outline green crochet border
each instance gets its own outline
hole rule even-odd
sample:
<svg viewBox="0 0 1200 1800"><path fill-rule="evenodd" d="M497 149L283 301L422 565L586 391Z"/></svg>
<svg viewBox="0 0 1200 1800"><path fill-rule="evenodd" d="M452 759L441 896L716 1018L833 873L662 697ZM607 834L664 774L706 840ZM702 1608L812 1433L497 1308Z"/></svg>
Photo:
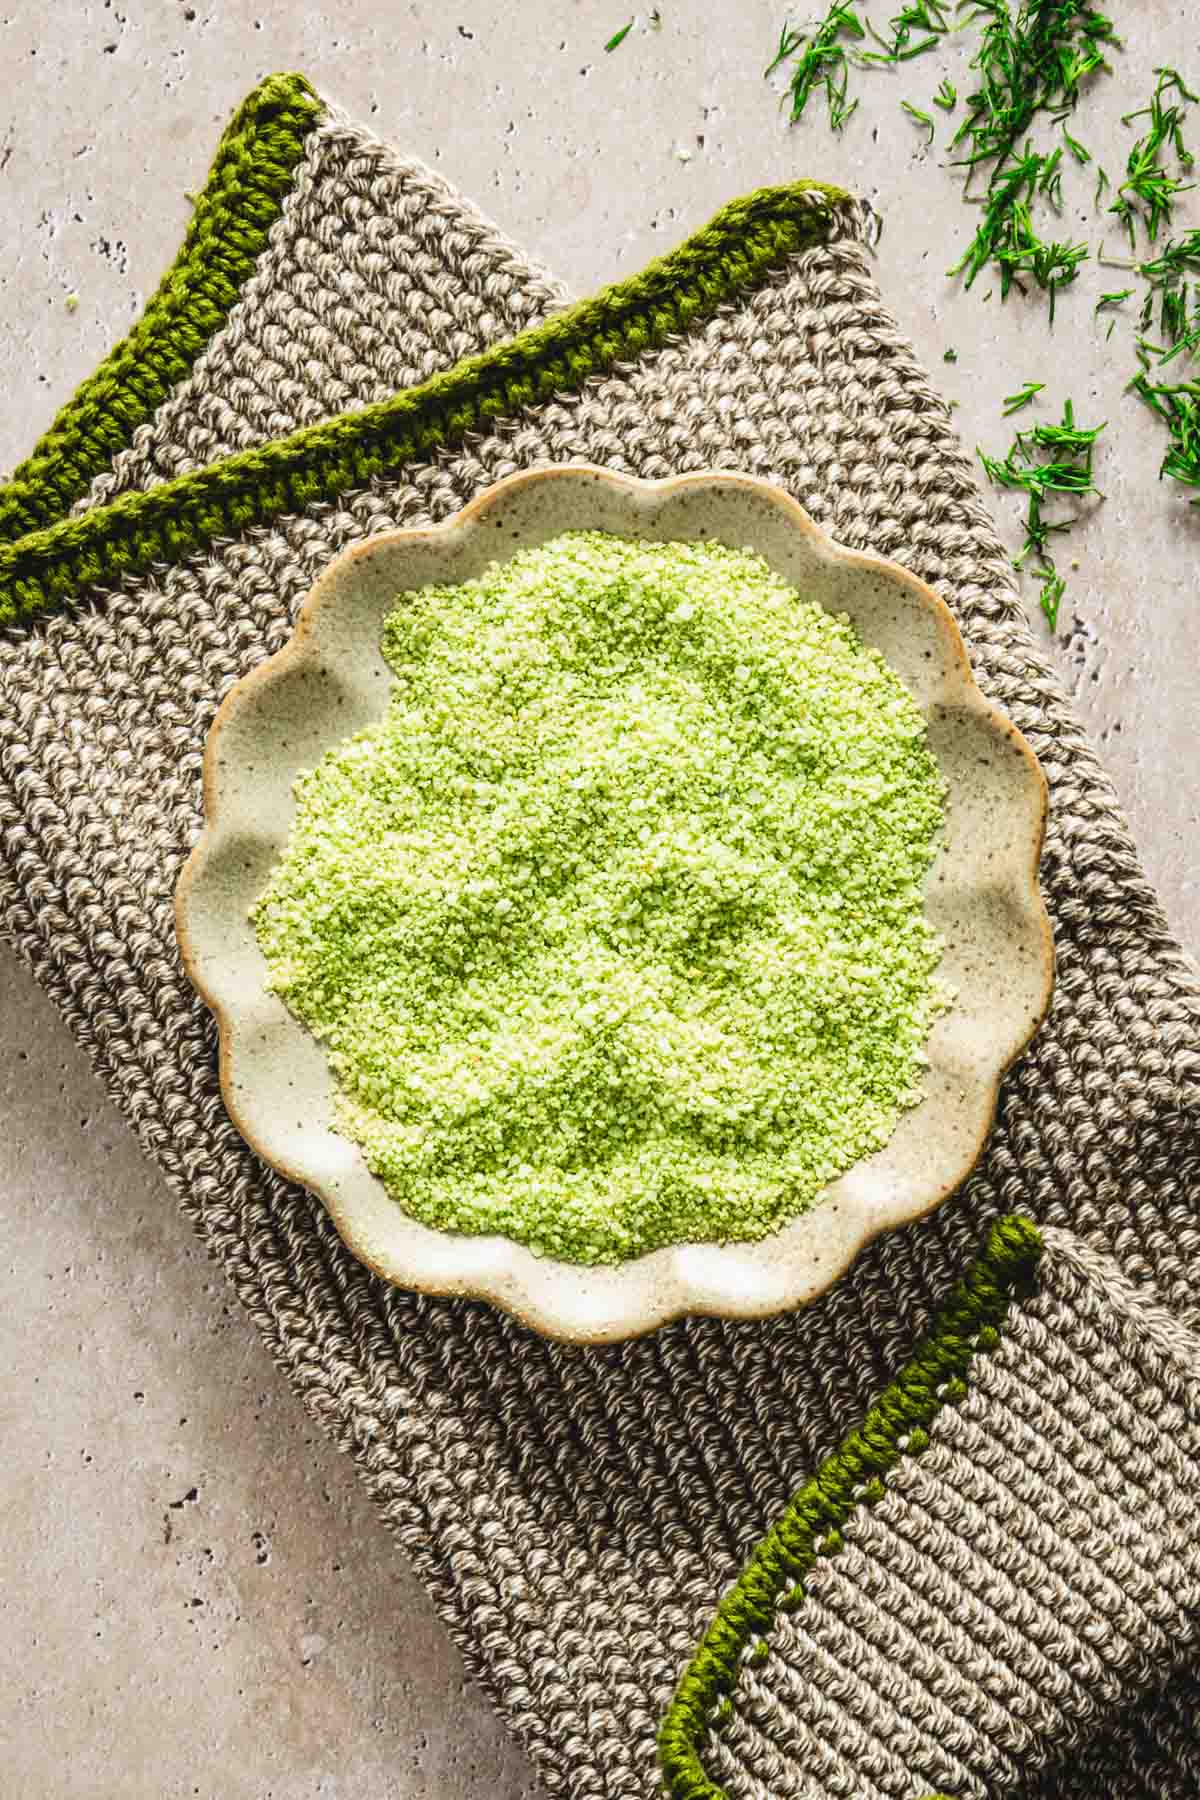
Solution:
<svg viewBox="0 0 1200 1800"><path fill-rule="evenodd" d="M828 235L834 205L849 198L843 191L815 181L758 190L728 205L703 229L646 268L496 347L382 403L347 414L141 492L124 494L110 504L38 529L0 548L0 626L12 625L67 602L84 591L199 552L224 535L239 535L395 471L409 458L431 452L555 394L578 388L588 377L657 347L761 280L786 257Z"/></svg>
<svg viewBox="0 0 1200 1800"><path fill-rule="evenodd" d="M743 1652L757 1638L752 1656L766 1660L766 1636L777 1610L793 1611L804 1601L803 1579L819 1556L834 1554L841 1546L840 1530L858 1504L883 1498L885 1475L906 1455L919 1454L928 1444L928 1428L943 1406L962 1398L970 1359L977 1349L993 1348L1011 1300L1029 1288L1042 1252L1042 1236L1029 1220L1013 1215L997 1222L972 1270L952 1295L921 1348L854 1431L795 1496L723 1600L681 1680L659 1732L660 1763L671 1800L727 1800L723 1791L705 1774L699 1750L710 1721L718 1723L736 1685Z"/></svg>
<svg viewBox="0 0 1200 1800"><path fill-rule="evenodd" d="M283 72L267 77L249 94L225 130L181 248L138 322L64 406L30 455L0 490L0 542L9 543L62 517L191 369L199 354L223 324L266 242L323 104L302 75Z"/></svg>

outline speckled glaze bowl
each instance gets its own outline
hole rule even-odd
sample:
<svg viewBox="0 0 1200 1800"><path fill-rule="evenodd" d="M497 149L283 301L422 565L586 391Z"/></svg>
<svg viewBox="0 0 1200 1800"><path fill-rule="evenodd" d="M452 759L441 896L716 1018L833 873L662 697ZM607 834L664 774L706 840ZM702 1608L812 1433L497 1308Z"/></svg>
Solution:
<svg viewBox="0 0 1200 1800"><path fill-rule="evenodd" d="M219 1023L221 1091L233 1122L260 1156L319 1196L353 1254L389 1281L422 1291L487 1298L542 1334L598 1343L635 1335L688 1312L752 1318L804 1304L828 1287L872 1236L927 1212L964 1180L980 1153L994 1115L1000 1077L1031 1037L1048 1008L1053 976L1051 937L1036 878L1046 811L1045 779L1020 733L977 690L952 614L929 588L896 564L836 547L781 490L756 479L718 472L652 483L574 465L504 479L441 527L383 535L338 557L308 595L288 646L233 687L210 729L204 764L205 828L179 880L176 902L179 941L190 978ZM922 707L948 788L946 836L928 880L926 911L946 943L940 971L958 997L930 1034L925 1100L902 1116L887 1145L836 1180L813 1209L760 1243L663 1247L615 1267L588 1268L541 1258L509 1238L438 1232L407 1216L370 1172L357 1146L333 1130L333 1083L321 1047L266 987L266 968L247 915L287 842L294 811L293 779L334 744L381 717L391 678L380 651L381 625L401 591L473 578L495 559L577 527L651 540L711 539L760 551L779 574L834 612L847 612L864 641L880 650Z"/></svg>

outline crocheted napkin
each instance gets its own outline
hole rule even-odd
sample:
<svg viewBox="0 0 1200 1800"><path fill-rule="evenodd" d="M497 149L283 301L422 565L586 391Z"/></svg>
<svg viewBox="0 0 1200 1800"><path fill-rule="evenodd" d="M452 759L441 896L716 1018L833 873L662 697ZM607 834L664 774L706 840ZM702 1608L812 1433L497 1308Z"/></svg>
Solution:
<svg viewBox="0 0 1200 1800"><path fill-rule="evenodd" d="M548 1787L575 1800L642 1800L661 1776L678 1796L1142 1796L1200 1793L1197 1512L1200 1480L1197 989L1141 874L1110 788L1033 639L949 416L877 294L860 205L805 184L749 196L643 274L577 306L444 184L343 119L294 76L258 88L228 130L180 257L136 330L70 404L0 497L0 915L194 1220L306 1405L350 1454L488 1691L526 1743ZM543 1342L483 1303L434 1300L386 1287L348 1256L318 1203L262 1166L229 1125L218 1096L215 1030L185 981L174 939L171 892L199 825L202 741L228 686L286 640L297 605L332 555L376 531L442 519L511 470L581 458L651 477L724 466L776 479L838 540L898 558L938 588L963 624L979 680L1031 739L1053 791L1042 879L1056 930L1059 981L1051 1020L1010 1078L984 1159L966 1186L925 1221L873 1243L822 1301L762 1324L690 1319L623 1346L587 1350Z"/></svg>

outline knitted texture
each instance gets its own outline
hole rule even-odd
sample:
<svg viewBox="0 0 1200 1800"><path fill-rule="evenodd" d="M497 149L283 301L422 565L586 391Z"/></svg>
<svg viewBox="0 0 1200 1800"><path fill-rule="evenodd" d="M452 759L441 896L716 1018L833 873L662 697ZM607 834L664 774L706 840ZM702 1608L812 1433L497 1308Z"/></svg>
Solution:
<svg viewBox="0 0 1200 1800"><path fill-rule="evenodd" d="M451 369L372 407L333 418L211 463L191 476L129 489L107 506L77 510L77 516L0 547L0 626L63 603L87 584L136 575L304 506L337 496L490 424L664 341L672 333L714 313L723 302L800 246L829 233L832 203L846 197L817 183L761 191L730 205L688 243L642 272L482 356L466 357ZM339 369L327 410L347 401L346 377L362 372L357 362ZM329 371L318 366L304 371L317 394L330 394ZM245 308L229 330L245 361ZM179 425L185 425L193 393L177 397ZM462 319L459 330L482 329L483 321ZM153 455L144 435L136 446L142 456Z"/></svg>
<svg viewBox="0 0 1200 1800"><path fill-rule="evenodd" d="M378 153L367 137L339 124L305 160L309 216L357 221L320 253L280 221L219 337L116 475L129 491L12 549L31 602L63 608L0 636L0 917L169 1179L312 1414L350 1454L486 1686L529 1748L548 1787L575 1800L641 1800L657 1784L657 1724L723 1593L794 1493L902 1368L995 1218L1017 1211L1083 1236L1112 1255L1136 1287L1196 1321L1197 992L1139 869L1111 791L1033 640L950 418L879 299L856 205L824 206L823 238L800 247L759 199L740 215L761 249L710 277L712 237L625 291L618 332L601 306L602 356L544 355L537 330L455 376L452 404L429 410L429 367L488 346L558 296L505 247L472 237L478 218L445 195L418 254L391 242L386 315L379 314L379 250L391 208L429 179L420 171L354 177ZM626 1345L586 1350L542 1342L485 1304L428 1299L384 1286L349 1257L317 1202L258 1163L230 1126L219 1099L214 1028L186 984L173 936L172 887L200 824L202 739L227 687L285 641L302 595L336 552L376 531L444 519L488 483L516 469L581 457L650 478L707 467L738 468L778 480L841 542L898 557L942 592L962 623L981 683L1013 716L1040 755L1053 793L1043 879L1056 930L1060 974L1051 1020L1005 1086L997 1125L973 1179L925 1221L873 1243L829 1294L805 1311L756 1324L690 1319ZM386 372L367 356L266 358L263 389L234 383L246 343L269 342L268 308L306 282L339 295L338 336L351 339L350 319L386 317L397 368L421 372L421 442L404 461L402 431L364 474L360 414L292 453L285 480L267 450L276 408L291 421L371 403ZM1100 1768L1124 1799L1200 1792L1200 1760L1188 1721L1200 1678L1182 1662L1153 1700L1138 1700L1043 1790L1082 1798ZM188 467L204 430L238 451L217 468L160 485L152 536L138 544L137 486ZM402 301L408 264L442 256L437 308ZM330 324L325 301L294 313L300 347ZM236 492L239 503L204 522L212 495ZM489 290L498 270L511 290L502 309ZM781 214L797 223L806 205L791 193ZM306 394L275 393L284 368Z"/></svg>
<svg viewBox="0 0 1200 1800"><path fill-rule="evenodd" d="M671 1792L684 1800L709 1800L723 1792L795 1800L919 1800L934 1786L963 1800L985 1800L1053 1761L1057 1748L1096 1732L1114 1703L1155 1684L1160 1664L1194 1639L1200 1616L1200 1340L1128 1286L1108 1261L1051 1228L1030 1297L1015 1297L996 1328L976 1325L958 1377L963 1301L852 1438L797 1497L720 1610L730 1636L711 1629L667 1722L662 1739ZM725 1678L706 1710L694 1704L690 1692L712 1667ZM776 1592L774 1611L764 1618L760 1585L768 1578ZM987 1304L977 1272L965 1296ZM930 1391L930 1366L943 1377Z"/></svg>
<svg viewBox="0 0 1200 1800"><path fill-rule="evenodd" d="M178 255L135 328L81 387L0 494L0 543L49 523L79 497L172 391L225 320L262 249L321 109L316 96L301 75L274 75L262 82L244 102L224 134L211 173L196 200L190 228Z"/></svg>
<svg viewBox="0 0 1200 1800"><path fill-rule="evenodd" d="M402 158L328 108L312 128L265 249L227 323L157 415L96 479L73 510L79 512L281 438L342 412L377 406L488 346L512 336L566 305L566 291L546 271L532 269L511 243L432 172ZM328 207L330 186L337 187L339 206ZM346 271L353 271L353 297L346 294Z"/></svg>

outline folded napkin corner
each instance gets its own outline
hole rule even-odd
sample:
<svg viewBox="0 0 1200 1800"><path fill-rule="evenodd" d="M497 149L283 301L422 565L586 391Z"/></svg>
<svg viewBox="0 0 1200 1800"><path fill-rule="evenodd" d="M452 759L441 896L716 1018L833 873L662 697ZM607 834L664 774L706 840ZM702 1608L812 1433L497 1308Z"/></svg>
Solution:
<svg viewBox="0 0 1200 1800"><path fill-rule="evenodd" d="M678 1689L660 1732L660 1757L672 1800L759 1800L768 1793L817 1800L998 1800L1151 1685L1158 1670L1194 1641L1200 1600L1200 1340L1132 1286L1113 1264L1071 1234L1014 1217L997 1222L980 1257L907 1367L795 1497L724 1598Z"/></svg>

